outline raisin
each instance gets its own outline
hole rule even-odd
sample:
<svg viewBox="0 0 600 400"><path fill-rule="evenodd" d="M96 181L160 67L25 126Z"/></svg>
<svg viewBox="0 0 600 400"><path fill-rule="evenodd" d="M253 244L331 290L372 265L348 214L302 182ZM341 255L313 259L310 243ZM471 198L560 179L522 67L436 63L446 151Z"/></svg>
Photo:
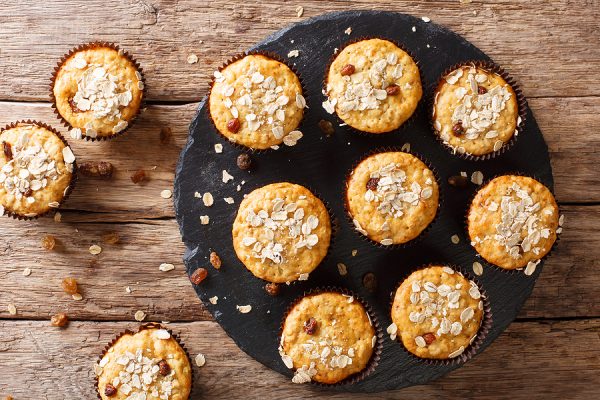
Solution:
<svg viewBox="0 0 600 400"><path fill-rule="evenodd" d="M455 136L460 136L464 134L464 129L461 121L460 121L453 125L452 130Z"/></svg>
<svg viewBox="0 0 600 400"><path fill-rule="evenodd" d="M48 250L52 250L54 249L56 245L56 241L54 237L51 235L45 235L41 240L41 244L44 249Z"/></svg>
<svg viewBox="0 0 600 400"><path fill-rule="evenodd" d="M78 287L76 279L72 278L64 278L62 282L62 287L64 291L68 294L73 295L78 293Z"/></svg>
<svg viewBox="0 0 600 400"><path fill-rule="evenodd" d="M346 64L340 71L341 75L343 76L347 76L352 75L355 71L356 70L354 65L350 64Z"/></svg>
<svg viewBox="0 0 600 400"><path fill-rule="evenodd" d="M160 140L160 142L163 144L168 144L172 136L172 129L169 127L162 127L160 131L160 136L159 134Z"/></svg>
<svg viewBox="0 0 600 400"><path fill-rule="evenodd" d="M319 127L321 131L325 134L329 136L334 134L335 130L332 122L325 120L320 120L318 124Z"/></svg>
<svg viewBox="0 0 600 400"><path fill-rule="evenodd" d="M486 88L482 86L478 86L478 93L479 95L483 95L483 94L487 93L487 89Z"/></svg>
<svg viewBox="0 0 600 400"><path fill-rule="evenodd" d="M237 133L239 130L241 126L240 122L238 118L234 118L230 120L229 120L227 124L227 128L230 132L235 133Z"/></svg>
<svg viewBox="0 0 600 400"><path fill-rule="evenodd" d="M23 196L25 197L29 197L33 194L33 190L30 188L29 188L24 192Z"/></svg>
<svg viewBox="0 0 600 400"><path fill-rule="evenodd" d="M72 110L75 113L79 113L83 111L79 109L75 103L73 98L70 98L68 101Z"/></svg>
<svg viewBox="0 0 600 400"><path fill-rule="evenodd" d="M468 185L468 178L461 175L453 175L455 176L450 176L448 179L448 183L452 186L459 188L466 188Z"/></svg>
<svg viewBox="0 0 600 400"><path fill-rule="evenodd" d="M400 88L399 86L395 84L390 84L386 89L386 91L389 96L393 96L398 94L400 92Z"/></svg>
<svg viewBox="0 0 600 400"><path fill-rule="evenodd" d="M269 295L274 296L278 296L280 292L280 285L276 283L269 283L265 285L265 290Z"/></svg>
<svg viewBox="0 0 600 400"><path fill-rule="evenodd" d="M376 291L377 287L377 278L375 274L371 272L367 272L363 277L363 284L366 289L370 292L372 293Z"/></svg>
<svg viewBox="0 0 600 400"><path fill-rule="evenodd" d="M247 170L251 167L252 161L251 157L247 154L245 153L241 153L237 158L237 166L242 170Z"/></svg>
<svg viewBox="0 0 600 400"><path fill-rule="evenodd" d="M209 260L212 266L216 269L220 269L222 264L221 260L217 253L213 251L210 254Z"/></svg>
<svg viewBox="0 0 600 400"><path fill-rule="evenodd" d="M105 393L106 396L111 397L113 396L117 393L117 389L111 384L106 384L104 393Z"/></svg>
<svg viewBox="0 0 600 400"><path fill-rule="evenodd" d="M194 271L190 277L190 280L193 284L198 285L203 281L205 280L208 274L207 270L204 268L199 268Z"/></svg>
<svg viewBox="0 0 600 400"><path fill-rule="evenodd" d="M435 341L436 339L435 335L432 333L426 333L422 335L422 336L425 341L427 345L429 345Z"/></svg>
<svg viewBox="0 0 600 400"><path fill-rule="evenodd" d="M7 142L3 141L3 150L4 154L8 161L12 160L13 157L11 144Z"/></svg>
<svg viewBox="0 0 600 400"><path fill-rule="evenodd" d="M113 174L113 165L109 162L102 161L98 162L85 162L81 163L78 167L78 171L84 176L91 177L96 177L100 178L107 179L111 178Z"/></svg>
<svg viewBox="0 0 600 400"><path fill-rule="evenodd" d="M103 235L102 238L105 243L114 245L120 242L120 237L118 233L114 231L113 232L109 232Z"/></svg>
<svg viewBox="0 0 600 400"><path fill-rule="evenodd" d="M69 321L67 315L64 313L59 313L57 314L52 316L51 319L51 325L57 327L63 327L67 325Z"/></svg>
<svg viewBox="0 0 600 400"><path fill-rule="evenodd" d="M166 376L170 373L171 369L168 363L164 360L160 360L158 363L159 371L161 375Z"/></svg>
<svg viewBox="0 0 600 400"><path fill-rule="evenodd" d="M131 176L131 181L135 184L137 184L147 180L147 178L144 170L141 169L137 171L132 175Z"/></svg>
<svg viewBox="0 0 600 400"><path fill-rule="evenodd" d="M367 181L366 188L373 191L376 191L378 186L379 178L371 178Z"/></svg>
<svg viewBox="0 0 600 400"><path fill-rule="evenodd" d="M317 327L317 322L314 317L310 317L304 324L303 328L306 333L310 335L314 335L316 333Z"/></svg>

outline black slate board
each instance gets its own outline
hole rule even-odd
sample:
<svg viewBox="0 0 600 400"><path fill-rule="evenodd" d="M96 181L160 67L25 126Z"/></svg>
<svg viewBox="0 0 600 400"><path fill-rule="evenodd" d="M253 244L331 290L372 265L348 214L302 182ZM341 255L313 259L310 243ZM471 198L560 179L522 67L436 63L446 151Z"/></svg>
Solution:
<svg viewBox="0 0 600 400"><path fill-rule="evenodd" d="M256 168L249 172L238 170L235 160L240 151L219 136L208 119L204 100L190 126L188 142L180 156L175 183L175 209L182 236L187 249L184 259L189 274L199 267L207 267L209 278L194 289L218 322L244 352L270 368L291 377L292 373L282 363L277 350L278 336L282 317L288 305L305 291L315 287L336 286L348 288L364 298L373 308L384 332L383 351L379 365L373 373L360 383L329 388L336 391L374 392L426 383L447 373L457 366L432 366L408 356L400 343L392 342L384 330L391 322L389 315L390 295L400 280L416 267L431 262L452 263L470 272L473 261L480 260L469 244L465 231L464 218L468 202L476 187L461 191L446 184L448 176L479 170L488 178L500 173L519 172L533 176L552 189L553 180L547 147L529 108L524 129L513 149L490 161L466 161L451 155L435 138L428 123L427 100L442 72L451 65L468 60L490 60L485 54L456 34L438 25L404 14L385 12L360 11L331 13L307 20L279 31L251 49L275 52L295 66L303 79L309 108L300 129L306 134L295 147L266 152L253 156ZM272 299L263 289L265 282L254 277L240 262L233 251L231 227L243 195L270 182L291 181L307 186L328 202L339 225L329 256L310 276L309 280L284 287L280 296ZM322 80L334 49L355 38L374 36L388 38L404 45L420 64L424 86L424 98L412 123L391 134L376 136L359 135L346 127L336 126L336 134L325 138L316 124L322 119L337 121L322 109ZM371 150L388 146L400 146L410 142L412 151L423 156L433 164L439 175L444 204L438 217L423 239L403 249L392 250L375 247L353 230L344 214L343 198L345 177L353 165ZM491 343L512 321L529 295L542 268L529 277L520 272L506 272L482 262L485 274L478 278L488 295L493 315L493 324L479 352ZM380 286L375 294L371 294L362 286L362 276L368 272L375 272ZM219 272L210 267L207 258L212 248L220 255L224 265ZM193 194L197 191L201 193L211 191L216 203L208 209ZM348 266L348 275L340 277L336 265L340 261ZM235 305L252 305L251 314L239 314ZM234 176L234 181L224 184L221 179L224 168ZM210 224L202 226L199 221L199 215L210 215ZM214 143L223 143L223 154L215 154ZM457 245L451 244L450 237L457 233L462 241ZM288 59L287 53L299 49L299 57ZM219 296L218 305L209 304L208 297ZM223 197L234 197L235 204L229 205L223 201ZM235 188L242 180L246 182L239 193ZM349 27L353 28L350 36L343 32ZM350 256L353 249L359 250L356 257Z"/></svg>

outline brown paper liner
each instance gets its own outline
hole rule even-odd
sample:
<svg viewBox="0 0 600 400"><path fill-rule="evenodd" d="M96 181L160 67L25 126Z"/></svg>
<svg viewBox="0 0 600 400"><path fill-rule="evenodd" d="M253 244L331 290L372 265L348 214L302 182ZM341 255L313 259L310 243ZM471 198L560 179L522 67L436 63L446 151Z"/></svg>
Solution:
<svg viewBox="0 0 600 400"><path fill-rule="evenodd" d="M97 363L99 363L111 347L124 335L133 335L144 330L151 329L163 329L168 331L173 339L175 339L185 353L190 365L191 377L191 385L188 399L192 399L194 384L194 370L191 357L185 345L178 334L174 334L172 330L167 328L160 324L155 322L149 322L140 325L137 332L126 329L114 337L104 348L97 360ZM100 392L98 375L95 374L95 386L98 399L102 400Z"/></svg>
<svg viewBox="0 0 600 400"><path fill-rule="evenodd" d="M142 91L142 99L136 114L128 121L128 126L119 132L104 136L99 136L92 138L84 134L83 139L90 141L101 141L115 138L122 135L129 130L141 113L145 106L145 102L147 97L147 86L143 71L140 65L132 55L115 44L108 42L97 41L89 43L80 44L61 57L54 69L51 77L50 90L50 97L53 110L58 119L70 130L74 127L61 115L56 106L56 99L53 90L58 72L64 63L72 56L76 53L85 50L101 48L109 48L115 50L128 59L140 74L144 87Z"/></svg>
<svg viewBox="0 0 600 400"><path fill-rule="evenodd" d="M389 313L391 321L391 313L396 293L401 285L413 272L434 266L447 266L467 279L476 283L479 289L483 303L483 314L481 323L474 340L467 346L461 354L453 358L441 359L423 358L416 355L411 352L406 348L398 335L394 341L399 343L402 347L403 351L412 359L434 366L439 366L458 365L466 362L473 358L477 352L491 328L493 321L491 306L487 294L483 288L480 281L473 277L463 268L452 264L432 262L410 270L397 285L395 289L392 293L389 305Z"/></svg>
<svg viewBox="0 0 600 400"><path fill-rule="evenodd" d="M360 235L361 239L378 247L384 249L392 250L399 249L403 249L413 245L421 241L427 234L433 225L437 222L445 200L443 196L441 181L436 168L428 160L417 153L412 151L402 151L399 147L391 146L375 149L369 152L361 159L354 163L352 167L346 176L346 180L344 195L344 202L345 216L353 231ZM384 245L357 231L354 225L354 219L350 212L347 195L348 183L352 174L361 162L374 155L387 152L400 152L409 154L414 156L424 163L432 172L438 186L438 205L436 214L432 221L414 238L404 243L388 245Z"/></svg>
<svg viewBox="0 0 600 400"><path fill-rule="evenodd" d="M34 220L40 217L44 217L50 213L55 213L60 207L69 197L73 190L77 181L77 163L76 159L73 163L73 171L71 175L71 179L69 184L65 190L62 198L59 202L59 207L52 207L46 212L32 216L22 215L11 211L5 208L5 215L18 220ZM66 139L55 129L50 125L34 120L22 120L10 123L0 130L0 134L4 131L14 128L21 125L35 125L43 128L53 133L63 142L65 146L70 147Z"/></svg>
<svg viewBox="0 0 600 400"><path fill-rule="evenodd" d="M505 153L514 146L518 138L519 134L522 134L526 122L527 108L527 103L522 91L515 80L502 68L498 65L490 61L478 60L472 60L457 64L446 69L439 78L437 87L429 99L428 102L430 113L429 120L430 126L437 141L443 145L451 154L463 159L470 161L481 161L493 159ZM457 69L466 66L471 66L481 68L501 76L505 81L515 92L518 110L518 118L521 122L517 124L516 131L508 141L498 150L479 156L466 153L459 153L452 147L444 142L435 128L434 119L434 108L438 91L444 80L447 75Z"/></svg>
<svg viewBox="0 0 600 400"><path fill-rule="evenodd" d="M289 63L282 57L275 52L255 50L241 53L231 57L218 68L218 71L221 72L227 67L235 62L240 60L250 55L261 55L286 65L297 77L300 83L302 90L302 95L305 99L308 106L309 93L308 95L303 77L297 68ZM273 151L278 151L287 147L282 140L277 150L270 148L264 149L254 148L232 141L222 133L217 127L211 115L209 101L215 82L215 78L213 74L210 82L205 104L206 114L216 133L228 144L242 151L250 152L253 154L261 154ZM295 129L301 131L304 124L306 113L305 109L301 120Z"/></svg>
<svg viewBox="0 0 600 400"><path fill-rule="evenodd" d="M346 127L351 131L360 135L369 137L378 136L384 136L390 134L398 133L403 129L411 128L420 115L423 101L425 94L425 86L424 75L421 69L420 63L413 53L402 44L392 39L379 36L362 36L348 41L341 46L336 53L331 55L329 62L326 67L323 79L322 86L325 93L327 92L328 77L330 68L332 64L340 53L342 51L348 46L365 40L376 39L386 40L392 43L410 56L417 66L419 73L422 91L422 95L414 111L409 118L402 123L399 127L386 132L374 133L363 131L351 126L341 119L336 111L332 114L326 113L332 116L338 121L338 126Z"/></svg>
<svg viewBox="0 0 600 400"><path fill-rule="evenodd" d="M310 384L321 387L330 387L355 384L363 380L375 370L378 365L383 349L383 334L378 320L369 304L364 299L348 289L339 287L327 286L308 290L302 295L292 301L284 313L280 327L280 333L278 336L277 346L279 346L283 332L285 321L290 312L302 299L306 297L323 293L335 292L354 297L354 301L360 302L368 316L375 331L375 335L377 338L376 345L370 358L366 366L363 370L348 377L336 383L330 384L318 382L311 380Z"/></svg>
<svg viewBox="0 0 600 400"><path fill-rule="evenodd" d="M548 189L554 197L554 191L549 188L540 181L537 177L518 172L508 172L504 173L498 174L486 179L470 197L467 206L464 216L464 227L466 236L469 241L469 245L474 249L480 262L484 263L507 274L522 274L527 277L524 273L525 266L521 268L509 269L498 266L486 260L474 247L470 245L471 240L468 227L468 216L474 199L478 192L490 183L493 179L503 176L511 175L527 177L534 179ZM545 262L549 258L555 249L560 239L560 234L556 234L556 239L547 253L539 259L541 262ZM555 201L557 207L557 211L560 219L561 212L559 204ZM533 276L535 274L535 270L532 275ZM537 267L536 271L538 271Z"/></svg>

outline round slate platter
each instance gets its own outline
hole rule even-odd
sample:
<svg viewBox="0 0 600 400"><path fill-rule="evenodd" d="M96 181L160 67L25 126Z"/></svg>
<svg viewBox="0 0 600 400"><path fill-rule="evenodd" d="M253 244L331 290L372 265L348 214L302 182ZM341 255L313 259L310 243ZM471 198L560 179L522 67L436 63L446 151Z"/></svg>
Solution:
<svg viewBox="0 0 600 400"><path fill-rule="evenodd" d="M326 14L288 27L272 35L251 49L274 52L295 66L303 79L309 107L300 129L305 135L295 147L253 154L254 168L249 172L236 168L236 157L241 151L220 137L209 120L204 99L190 127L188 142L180 156L175 183L175 210L183 240L187 248L184 258L188 274L200 267L206 267L210 275L195 290L215 319L243 351L270 368L291 377L293 373L284 366L277 349L280 326L285 310L293 300L311 288L333 286L348 288L366 300L372 307L384 332L382 358L374 372L358 384L329 387L331 391L374 392L426 383L461 365L431 366L406 354L401 344L390 340L384 329L391 323L389 315L391 291L414 268L430 262L452 263L469 272L474 261L479 260L484 266L484 273L478 280L488 294L493 316L493 324L478 353L490 344L512 321L529 295L542 268L529 277L520 272L507 272L486 264L477 257L465 234L464 218L469 200L476 188L458 189L447 185L447 178L464 170L470 174L478 169L488 178L507 172L518 172L533 176L552 189L553 182L547 147L531 113L527 109L526 124L514 147L501 156L489 161L466 161L452 155L435 139L428 122L427 102L441 73L453 64L468 60L490 60L485 54L456 34L438 25L407 15L388 12L359 11ZM284 286L280 296L273 298L266 294L263 282L252 275L237 258L233 250L231 227L243 195L267 183L289 181L308 186L328 203L339 226L328 257L310 276L309 280ZM345 127L337 126L337 120L322 108L322 83L326 68L335 49L356 38L373 36L389 38L405 46L420 64L424 86L424 97L412 122L392 133L378 136L361 135ZM353 165L369 152L388 146L399 147L409 142L412 151L425 157L438 171L444 201L438 217L422 239L401 249L377 248L354 231L345 215L343 202L345 177ZM369 271L375 273L379 283L376 293L370 293L362 286L362 276ZM317 127L321 119L331 120L336 126L335 134L327 138ZM219 272L210 266L208 259L211 249L219 253L223 265ZM208 209L195 193L212 192L216 203ZM336 266L340 261L348 266L348 275L340 276ZM236 309L236 305L252 305L251 313L241 314ZM222 183L222 170L227 170L235 179L227 183ZM209 225L201 225L199 219L202 214L210 217ZM217 154L214 150L215 143L223 143L223 154ZM298 49L298 58L287 58L288 51ZM452 245L450 237L456 233L461 243ZM207 299L218 295L218 304L212 305ZM234 198L235 204L229 205L224 200L225 196ZM353 28L350 36L343 32L349 27Z"/></svg>

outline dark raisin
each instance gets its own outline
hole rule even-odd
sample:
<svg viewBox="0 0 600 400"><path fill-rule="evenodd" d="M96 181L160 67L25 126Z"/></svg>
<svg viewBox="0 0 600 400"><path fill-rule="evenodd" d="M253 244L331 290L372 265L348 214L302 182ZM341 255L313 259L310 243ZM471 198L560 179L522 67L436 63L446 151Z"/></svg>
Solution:
<svg viewBox="0 0 600 400"><path fill-rule="evenodd" d="M238 118L234 118L230 120L229 120L227 124L227 128L230 132L235 133L237 133L239 130L241 125L239 120Z"/></svg>
<svg viewBox="0 0 600 400"><path fill-rule="evenodd" d="M166 376L170 373L171 369L168 363L164 360L160 360L158 363L159 371L161 375Z"/></svg>
<svg viewBox="0 0 600 400"><path fill-rule="evenodd" d="M117 393L117 389L111 384L106 384L104 393L105 393L106 396L111 397L113 396Z"/></svg>
<svg viewBox="0 0 600 400"><path fill-rule="evenodd" d="M317 322L315 318L311 317L304 323L304 327L303 328L306 333L310 335L314 335L316 333L317 327Z"/></svg>
<svg viewBox="0 0 600 400"><path fill-rule="evenodd" d="M269 295L274 296L278 296L280 292L280 285L276 283L269 283L265 285L265 290Z"/></svg>
<svg viewBox="0 0 600 400"><path fill-rule="evenodd" d="M340 72L342 76L347 76L352 75L355 71L355 66L351 64L346 64L348 65L343 66Z"/></svg>
<svg viewBox="0 0 600 400"><path fill-rule="evenodd" d="M144 170L141 169L137 171L132 175L131 176L131 181L135 184L137 184L147 180L146 175Z"/></svg>
<svg viewBox="0 0 600 400"><path fill-rule="evenodd" d="M24 197L29 197L33 194L33 190L30 188L29 188L23 193Z"/></svg>
<svg viewBox="0 0 600 400"><path fill-rule="evenodd" d="M422 335L422 336L425 341L427 345L429 345L435 341L436 339L435 335L432 333L426 333Z"/></svg>
<svg viewBox="0 0 600 400"><path fill-rule="evenodd" d="M12 160L13 157L11 144L7 142L3 141L3 150L4 154L8 161Z"/></svg>
<svg viewBox="0 0 600 400"><path fill-rule="evenodd" d="M247 154L245 153L241 153L237 158L237 166L242 170L247 170L251 167L252 161L251 157Z"/></svg>
<svg viewBox="0 0 600 400"><path fill-rule="evenodd" d="M109 162L102 161L98 162L84 162L78 165L78 170L83 176L92 177L96 177L100 178L107 179L111 178L113 174L113 165Z"/></svg>
<svg viewBox="0 0 600 400"><path fill-rule="evenodd" d="M318 124L319 127L321 131L325 134L329 136L334 134L335 132L334 126L333 126L332 122L325 120L320 120Z"/></svg>
<svg viewBox="0 0 600 400"><path fill-rule="evenodd" d="M452 128L452 132L453 132L455 136L460 136L464 134L464 129L461 121L458 121Z"/></svg>
<svg viewBox="0 0 600 400"><path fill-rule="evenodd" d="M372 293L376 291L377 287L377 278L375 274L371 272L367 272L363 277L363 284L366 289L370 292Z"/></svg>
<svg viewBox="0 0 600 400"><path fill-rule="evenodd" d="M391 96L396 95L400 92L400 88L398 85L392 84L386 88L386 90L387 94Z"/></svg>
<svg viewBox="0 0 600 400"><path fill-rule="evenodd" d="M482 86L478 86L478 93L479 95L483 95L483 94L487 93L487 89L486 88Z"/></svg>
<svg viewBox="0 0 600 400"><path fill-rule="evenodd" d="M452 186L459 188L466 188L468 185L468 178L461 175L453 175L455 176L450 176L448 179L448 183Z"/></svg>
<svg viewBox="0 0 600 400"><path fill-rule="evenodd" d="M194 284L197 285L199 284L207 278L208 272L205 268L199 268L194 271L190 277L190 281Z"/></svg>
<svg viewBox="0 0 600 400"><path fill-rule="evenodd" d="M378 186L379 178L371 178L367 181L366 188L373 191L376 191Z"/></svg>
<svg viewBox="0 0 600 400"><path fill-rule="evenodd" d="M209 260L212 266L216 269L220 269L222 264L221 260L217 253L213 251L210 254Z"/></svg>

